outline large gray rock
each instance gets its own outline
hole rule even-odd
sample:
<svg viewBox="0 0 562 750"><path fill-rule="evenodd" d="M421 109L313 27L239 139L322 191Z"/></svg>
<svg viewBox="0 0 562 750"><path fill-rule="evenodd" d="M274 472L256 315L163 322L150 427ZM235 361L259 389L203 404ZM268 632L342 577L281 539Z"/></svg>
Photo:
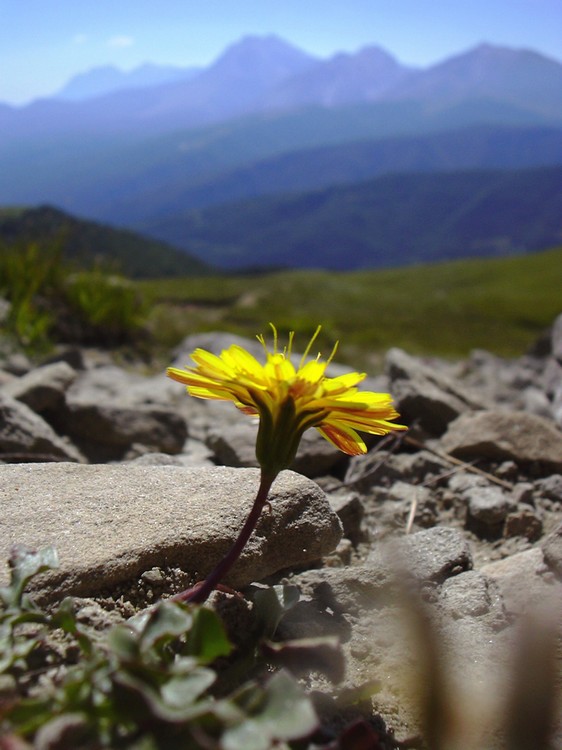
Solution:
<svg viewBox="0 0 562 750"><path fill-rule="evenodd" d="M255 450L258 426L257 420L250 420L239 412L237 422L230 424L216 425L210 429L205 442L215 455L219 464L237 467L258 467ZM301 440L297 454L290 468L311 478L328 474L332 469L346 460L346 456L325 439L314 429L309 429L304 434Z"/></svg>
<svg viewBox="0 0 562 750"><path fill-rule="evenodd" d="M174 454L181 452L187 437L187 426L185 420L174 409L159 407L141 407L133 408L95 402L71 400L56 414L51 415L54 424L60 432L69 435L92 461L103 461L120 458L135 444L147 447L154 451Z"/></svg>
<svg viewBox="0 0 562 750"><path fill-rule="evenodd" d="M39 416L27 406L16 399L0 394L0 461L3 454L16 454L21 461L28 460L33 456L42 456L44 461L48 459L71 461L83 461L84 459L76 448L61 437Z"/></svg>
<svg viewBox="0 0 562 750"><path fill-rule="evenodd" d="M392 348L387 354L385 368L390 381L390 390L395 400L397 409L406 423L417 423L430 434L439 435L445 431L449 423L466 411L483 408L484 404L482 400L444 372L435 367L431 367L414 357L397 348Z"/></svg>
<svg viewBox="0 0 562 750"><path fill-rule="evenodd" d="M483 458L493 460L512 460L519 464L535 463L550 471L562 472L562 432L549 420L524 412L492 411L482 411L461 415L451 424L441 440L441 448L446 452L463 459Z"/></svg>
<svg viewBox="0 0 562 750"><path fill-rule="evenodd" d="M11 545L16 543L38 548L53 544L58 549L60 569L43 577L41 588L55 598L66 594L89 595L130 582L154 567L178 567L192 575L194 580L203 578L230 548L251 508L259 482L259 470L217 467L210 469L186 469L177 467L109 466L81 466L66 464L28 464L2 467L0 491L0 557L7 559ZM275 482L270 496L271 508L265 510L242 556L226 580L238 588L292 566L302 566L332 551L341 538L341 525L321 489L314 483L292 472L282 472ZM7 573L6 569L0 573L0 584L6 583Z"/></svg>
<svg viewBox="0 0 562 750"><path fill-rule="evenodd" d="M182 392L181 386L167 378L163 372L157 375L149 377L133 372L129 372L114 365L97 366L80 373L68 391L67 397L69 402L84 402L112 404L131 408L157 406L169 406Z"/></svg>
<svg viewBox="0 0 562 750"><path fill-rule="evenodd" d="M55 409L63 402L65 393L77 376L77 372L65 362L58 362L34 369L24 375L9 382L2 387L3 394L16 399L24 403L36 412L41 412L47 409Z"/></svg>

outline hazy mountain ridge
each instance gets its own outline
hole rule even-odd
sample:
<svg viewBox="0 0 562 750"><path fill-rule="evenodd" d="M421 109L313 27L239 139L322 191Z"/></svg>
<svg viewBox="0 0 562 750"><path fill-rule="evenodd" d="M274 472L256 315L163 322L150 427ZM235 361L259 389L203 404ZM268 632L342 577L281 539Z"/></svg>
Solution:
<svg viewBox="0 0 562 750"><path fill-rule="evenodd" d="M65 258L79 266L90 267L96 261L101 261L131 277L144 278L210 273L210 266L205 262L175 248L163 241L154 240L132 232L77 218L50 206L41 206L35 208L9 209L0 207L0 248L35 243L42 247L53 244L61 249Z"/></svg>
<svg viewBox="0 0 562 750"><path fill-rule="evenodd" d="M141 226L146 219L167 216L193 208L199 208L275 194L299 192L331 186L358 183L386 173L437 172L467 169L486 169L493 168L516 169L562 164L562 128L492 128L483 126L426 135L365 140L293 151L255 161L182 189L177 180L174 194L163 197L148 189L144 196L136 194L132 200L125 195L119 200L114 195L110 218L126 220Z"/></svg>
<svg viewBox="0 0 562 750"><path fill-rule="evenodd" d="M144 88L191 78L200 72L201 68L158 65L146 63L128 71L124 71L112 65L100 66L74 76L58 91L51 98L73 101L79 101L133 88Z"/></svg>
<svg viewBox="0 0 562 750"><path fill-rule="evenodd" d="M467 99L482 98L520 105L526 101L537 111L547 116L560 117L562 98L562 64L531 50L520 50L483 44L450 58L425 70L414 71L387 94L389 99L398 100L410 99L427 102L433 106L441 106Z"/></svg>
<svg viewBox="0 0 562 750"><path fill-rule="evenodd" d="M247 37L225 51L215 62L188 79L115 91L82 101L40 100L20 109L0 105L0 204L51 204L76 214L128 228L153 231L191 250L191 237L185 230L184 217L189 209L224 204L224 216L231 217L232 202L253 198L250 218L273 210L272 225L284 193L299 193L355 183L393 172L404 173L404 186L412 185L409 172L544 166L562 164L562 64L534 52L482 45L423 70L408 68L377 46L321 61L276 37ZM320 221L319 236L323 234L321 213L304 211L302 232L313 234L312 217ZM294 195L295 206L315 204L316 197ZM260 247L253 245L258 255L249 265L260 264ZM240 231L232 224L233 248ZM505 246L517 251L519 245L510 239ZM251 239L239 251L245 259ZM348 193L334 192L344 203ZM261 195L272 195L272 201L258 200ZM322 264L316 251L309 256Z"/></svg>
<svg viewBox="0 0 562 750"><path fill-rule="evenodd" d="M130 88L78 102L61 102L55 118L51 100L38 100L25 107L10 108L0 120L1 131L5 138L26 131L40 133L40 124L50 132L68 132L84 126L88 122L111 131L127 128L156 132L176 127L193 127L251 113L292 109L307 104L337 106L343 103L390 100L424 100L434 107L443 107L461 99L491 99L520 106L530 112L562 120L562 64L536 53L486 45L481 46L422 70L409 70L380 48L364 49L352 55L342 54L320 61L275 36L247 37L230 47L212 64L187 80L169 82L136 90ZM47 120L38 124L37 117Z"/></svg>
<svg viewBox="0 0 562 750"><path fill-rule="evenodd" d="M528 252L562 243L562 167L511 171L481 170L434 174L391 174L363 183L294 195L269 197L186 212L143 227L144 232L183 247L188 245L192 253L220 267L238 270L251 267L323 268L335 270L386 267L474 256L497 256Z"/></svg>

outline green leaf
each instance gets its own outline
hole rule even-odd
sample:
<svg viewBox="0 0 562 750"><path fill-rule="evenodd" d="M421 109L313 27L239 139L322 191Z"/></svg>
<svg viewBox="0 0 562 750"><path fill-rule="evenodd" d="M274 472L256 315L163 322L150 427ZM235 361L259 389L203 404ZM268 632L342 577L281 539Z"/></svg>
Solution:
<svg viewBox="0 0 562 750"><path fill-rule="evenodd" d="M107 637L107 643L112 652L123 662L132 662L138 659L139 653L138 635L125 624L121 625L117 625L110 630Z"/></svg>
<svg viewBox="0 0 562 750"><path fill-rule="evenodd" d="M342 681L345 671L345 661L339 640L335 637L319 637L286 641L278 643L269 641L262 643L260 647L262 653L269 662L277 666L282 666L290 670L294 675L300 675L304 672L315 671L320 672L328 677L332 682L337 683Z"/></svg>
<svg viewBox="0 0 562 750"><path fill-rule="evenodd" d="M189 674L175 677L167 681L161 688L161 695L164 702L169 706L173 708L182 708L195 702L215 681L216 675L212 670L198 667Z"/></svg>
<svg viewBox="0 0 562 750"><path fill-rule="evenodd" d="M37 551L22 545L14 545L11 550L9 565L11 569L11 579L10 586L0 589L0 596L7 606L13 606L21 604L23 592L28 582L39 573L58 567L58 557L54 547L48 547Z"/></svg>
<svg viewBox="0 0 562 750"><path fill-rule="evenodd" d="M288 741L304 738L313 732L318 727L318 721L311 703L304 691L288 673L281 671L271 678L264 689L262 699L257 706L257 713L236 726L228 729L224 732L221 745L222 750L268 750L274 740Z"/></svg>
<svg viewBox="0 0 562 750"><path fill-rule="evenodd" d="M195 720L206 714L212 713L214 700L210 698L178 704L167 702L170 697L174 700L179 699L182 688L176 687L176 691L164 698L159 690L139 677L125 672L117 672L114 677L113 693L116 701L115 706L118 710L140 725L144 724L151 717L167 723L178 724ZM192 695L196 693L203 683L203 679L194 682L192 688ZM187 687L184 685L183 689L188 693Z"/></svg>
<svg viewBox="0 0 562 750"><path fill-rule="evenodd" d="M255 618L262 636L266 638L272 638L283 616L297 604L300 598L300 592L297 586L287 584L257 589L253 597Z"/></svg>
<svg viewBox="0 0 562 750"><path fill-rule="evenodd" d="M195 656L202 664L207 664L222 656L230 654L232 648L221 620L215 612L205 607L200 607L193 612L193 621L191 629L187 635L184 653Z"/></svg>
<svg viewBox="0 0 562 750"><path fill-rule="evenodd" d="M151 648L157 644L170 641L189 631L192 626L193 619L192 614L181 605L177 603L169 601L163 601L158 604L150 613L148 618L144 624L141 634L141 649Z"/></svg>
<svg viewBox="0 0 562 750"><path fill-rule="evenodd" d="M71 597L66 597L60 604L54 613L51 620L52 626L60 628L67 633L71 634L76 640L84 653L88 655L92 654L93 648L92 640L78 625L75 614L73 601Z"/></svg>

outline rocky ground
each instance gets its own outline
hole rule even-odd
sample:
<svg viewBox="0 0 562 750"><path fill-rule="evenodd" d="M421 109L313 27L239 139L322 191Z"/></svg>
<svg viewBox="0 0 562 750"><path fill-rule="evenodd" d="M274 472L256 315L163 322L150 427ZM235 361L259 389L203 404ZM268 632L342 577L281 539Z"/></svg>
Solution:
<svg viewBox="0 0 562 750"><path fill-rule="evenodd" d="M343 688L351 695L377 681L371 705L401 740L419 732L419 692L436 678L437 653L443 656L452 730L463 748L480 747L482 728L495 725L521 676L515 666L523 648L518 623L559 602L562 592L562 321L562 316L527 355L507 362L481 350L459 363L413 357L398 349L387 352L384 375L366 380L366 389L391 392L409 432L375 440L366 456L347 458L311 430L305 435L292 472L284 472L275 483L270 506L228 583L240 590L252 583L288 581L299 586L302 599L282 623L282 638L337 634L347 659ZM11 544L56 545L61 567L36 581L35 596L45 602L69 593L77 596L85 618L105 626L203 577L231 544L245 517L258 483L254 450L256 425L230 405L195 400L163 375L147 376L117 366L105 353L62 349L53 359L33 368L22 354L3 356L0 365L0 554L7 560ZM184 367L196 345L218 352L236 339L220 333L187 338L175 354L175 365ZM314 675L307 677L311 689L330 693L330 686ZM428 606L434 624L427 628L418 600ZM245 347L261 352L258 342L244 341ZM0 586L7 580L7 568L0 570ZM332 375L345 370L333 364Z"/></svg>

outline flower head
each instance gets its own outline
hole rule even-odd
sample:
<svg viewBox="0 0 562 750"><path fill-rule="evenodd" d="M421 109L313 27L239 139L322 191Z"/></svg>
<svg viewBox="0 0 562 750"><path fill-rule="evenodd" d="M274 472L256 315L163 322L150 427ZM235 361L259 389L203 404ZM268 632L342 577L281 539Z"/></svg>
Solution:
<svg viewBox="0 0 562 750"><path fill-rule="evenodd" d="M274 337L273 351L269 351L263 336L257 336L265 350L265 364L261 363L242 346L232 345L218 356L198 348L190 355L196 366L184 370L171 367L166 371L169 377L186 385L189 394L198 398L231 401L244 413L259 417L260 423L255 453L263 470L273 476L291 464L304 431L314 426L323 436L346 454L357 455L367 452L366 446L358 431L378 435L407 427L390 422L399 416L394 408L390 394L358 390L357 386L366 377L365 373L353 372L333 378L326 377L325 372L335 353L335 349L327 360L321 361L320 356L307 360L311 348L320 330L318 326L297 368L291 361L292 332L287 347L279 352L276 329L272 326Z"/></svg>

